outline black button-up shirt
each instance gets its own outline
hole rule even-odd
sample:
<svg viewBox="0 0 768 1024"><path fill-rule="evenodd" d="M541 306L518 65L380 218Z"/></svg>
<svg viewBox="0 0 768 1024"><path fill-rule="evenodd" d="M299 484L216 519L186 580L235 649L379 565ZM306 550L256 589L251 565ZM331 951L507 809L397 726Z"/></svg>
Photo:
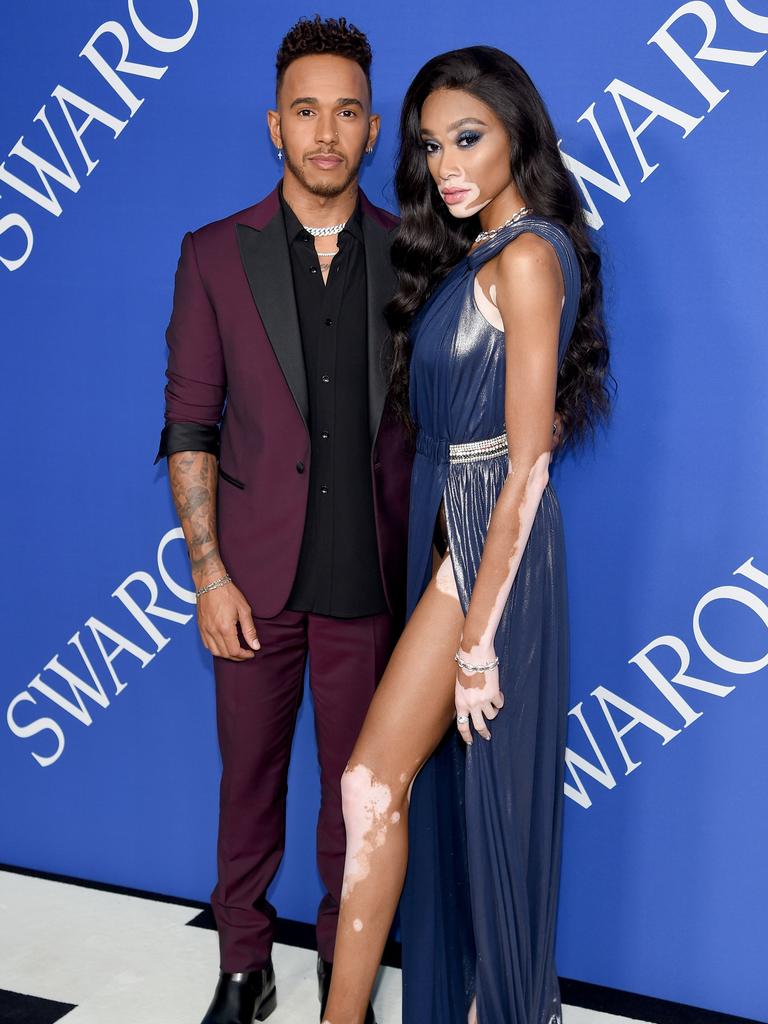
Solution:
<svg viewBox="0 0 768 1024"><path fill-rule="evenodd" d="M338 239L339 248L324 284L313 238L303 227L281 195L281 203L286 228L307 377L309 404L309 425L312 455L307 513L297 573L287 605L289 609L339 617L355 617L381 613L387 609L379 565L372 489L368 394L366 269L361 217L359 203Z"/></svg>

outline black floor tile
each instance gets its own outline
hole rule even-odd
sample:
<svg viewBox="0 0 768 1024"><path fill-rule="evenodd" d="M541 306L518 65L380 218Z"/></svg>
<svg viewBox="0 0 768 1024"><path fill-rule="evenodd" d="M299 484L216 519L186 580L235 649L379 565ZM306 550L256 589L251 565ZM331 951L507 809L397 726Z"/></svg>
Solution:
<svg viewBox="0 0 768 1024"><path fill-rule="evenodd" d="M0 989L0 1020L5 1024L54 1024L59 1021L75 1008L74 1004L53 1001Z"/></svg>

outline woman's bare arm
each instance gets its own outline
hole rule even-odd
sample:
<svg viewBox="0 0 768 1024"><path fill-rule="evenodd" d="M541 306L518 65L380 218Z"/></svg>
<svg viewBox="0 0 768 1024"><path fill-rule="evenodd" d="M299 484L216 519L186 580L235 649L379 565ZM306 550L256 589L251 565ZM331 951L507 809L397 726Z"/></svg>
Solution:
<svg viewBox="0 0 768 1024"><path fill-rule="evenodd" d="M495 658L494 637L525 549L541 499L548 482L556 394L558 342L564 285L558 257L550 244L533 233L524 233L508 245L487 267L479 282L487 297L497 305L505 331L506 378L505 416L509 453L508 474L492 514L485 544L467 615L460 648L462 659L471 664L483 664ZM468 674L460 668L457 675L457 710L471 716L477 731L488 739L489 733L482 716L494 718L498 707L498 670ZM469 725L459 725L464 739L471 739Z"/></svg>

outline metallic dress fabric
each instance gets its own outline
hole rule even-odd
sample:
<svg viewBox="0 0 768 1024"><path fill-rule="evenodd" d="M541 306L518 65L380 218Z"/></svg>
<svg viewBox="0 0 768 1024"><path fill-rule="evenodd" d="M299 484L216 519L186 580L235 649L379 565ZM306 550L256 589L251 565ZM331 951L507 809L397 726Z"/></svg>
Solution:
<svg viewBox="0 0 768 1024"><path fill-rule="evenodd" d="M561 1014L554 948L562 837L563 769L568 703L568 634L563 536L558 502L550 483L546 489L494 640L505 706L491 725L492 741L477 740L467 751L454 726L416 778L411 800L409 866L401 907L403 951L403 1024L463 1024L476 994L479 1024L560 1024ZM553 245L563 271L565 298L560 322L559 357L561 361L574 328L580 295L580 270L567 230L549 218L529 216L502 230L456 265L431 296L413 324L410 390L411 410L418 429L411 493L408 564L408 615L412 612L431 577L431 549L436 516L443 500L456 581L463 610L467 610L492 512L508 471L507 452L452 460L450 446L497 438L505 432L505 337L478 310L473 293L476 270L522 232L534 232Z"/></svg>

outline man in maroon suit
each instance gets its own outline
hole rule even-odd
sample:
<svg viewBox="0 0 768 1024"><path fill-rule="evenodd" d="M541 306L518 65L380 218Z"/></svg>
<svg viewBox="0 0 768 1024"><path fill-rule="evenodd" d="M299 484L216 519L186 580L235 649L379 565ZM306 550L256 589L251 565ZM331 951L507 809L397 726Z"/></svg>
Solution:
<svg viewBox="0 0 768 1024"><path fill-rule="evenodd" d="M343 21L313 19L293 26L277 55L277 109L267 113L271 137L285 166L280 186L257 205L184 236L176 279L166 391L166 422L158 457L167 456L173 495L188 545L198 599L198 622L204 645L214 654L219 738L222 760L217 882L212 899L220 938L221 976L204 1024L250 1024L267 1018L277 1004L271 956L275 913L265 897L283 854L287 769L308 655L323 789L317 834L318 867L327 892L319 908L317 927L320 998L328 993L346 847L339 782L393 643L403 605L410 458L405 433L387 405L388 337L382 311L395 286L388 253L395 217L373 206L358 189L358 167L376 142L380 119L371 113L370 50L366 37Z"/></svg>

